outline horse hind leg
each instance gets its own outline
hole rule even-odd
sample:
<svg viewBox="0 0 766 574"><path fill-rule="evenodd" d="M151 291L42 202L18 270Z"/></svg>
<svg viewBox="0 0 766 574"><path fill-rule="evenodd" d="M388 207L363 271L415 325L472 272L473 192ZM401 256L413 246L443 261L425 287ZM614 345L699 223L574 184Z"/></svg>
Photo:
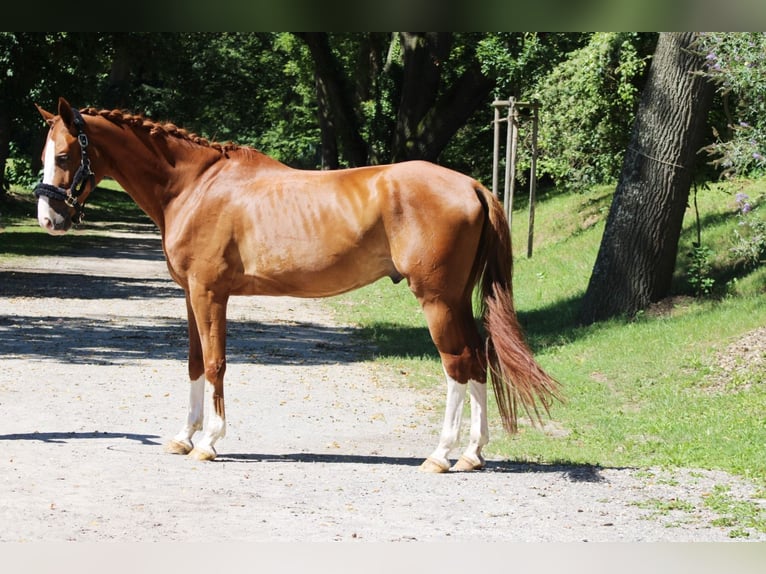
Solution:
<svg viewBox="0 0 766 574"><path fill-rule="evenodd" d="M485 466L485 460L481 452L482 448L487 444L489 439L487 409L487 383L469 380L468 384L471 406L471 416L470 437L468 445L459 459L450 470L457 472L462 472L478 470Z"/></svg>
<svg viewBox="0 0 766 574"><path fill-rule="evenodd" d="M447 393L444 418L438 446L422 464L420 470L425 472L440 473L450 471L464 472L484 468L485 462L480 450L489 442L487 412L486 369L482 357L479 333L468 304L462 306L463 311L457 311L442 303L428 303L424 308L432 338L440 354L447 385ZM471 421L469 442L464 452L454 466L450 466L448 455L459 443L463 408L467 391L471 401Z"/></svg>
<svg viewBox="0 0 766 574"><path fill-rule="evenodd" d="M486 465L481 450L489 441L487 410L487 388L484 382L470 380L466 383L460 383L444 371L447 384L447 395L444 420L438 446L420 466L421 472L440 473L449 471L460 472L479 470ZM467 447L454 465L450 466L448 455L459 442L462 423L462 413L467 390L469 394L471 410L470 439Z"/></svg>

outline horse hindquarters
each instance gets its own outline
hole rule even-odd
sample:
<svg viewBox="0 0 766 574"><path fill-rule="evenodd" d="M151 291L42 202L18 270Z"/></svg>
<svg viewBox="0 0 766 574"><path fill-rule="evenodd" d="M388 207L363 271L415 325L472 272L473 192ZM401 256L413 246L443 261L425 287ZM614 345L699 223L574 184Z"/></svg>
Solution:
<svg viewBox="0 0 766 574"><path fill-rule="evenodd" d="M486 368L483 342L472 312L472 292L478 275L477 254L481 249L485 217L483 206L470 186L466 189L464 176L460 176L450 193L433 194L434 204L429 206L433 213L429 220L414 218L421 226L415 231L410 230L411 239L407 244L412 248L398 253L397 266L408 280L411 289L423 309L432 340L440 355L447 388L445 415L438 446L421 466L422 471L443 472L450 470L473 470L483 467L484 461L480 450L488 441L488 429L486 408ZM447 455L458 444L464 400L469 391L471 403L471 426L469 444L458 463L451 468Z"/></svg>
<svg viewBox="0 0 766 574"><path fill-rule="evenodd" d="M424 308L433 340L441 356L448 387L444 423L438 447L420 468L427 472L443 472L450 469L447 454L458 442L462 408L467 386L471 393L471 438L467 449L452 470L474 470L484 466L481 449L488 441L486 405L486 371L489 371L503 425L508 432L516 432L519 409L539 419L538 403L547 411L553 399L560 398L559 384L539 366L526 342L515 312L512 295L512 254L509 228L500 202L485 188L477 184L475 191L484 216L482 228L469 264L461 256L445 260L445 269L451 269L428 293L416 293ZM482 342L473 319L471 297L474 285L481 281L482 316L487 334L486 343ZM455 280L455 274L465 273L468 264L470 268L463 283ZM463 285L461 296L455 296L454 285Z"/></svg>

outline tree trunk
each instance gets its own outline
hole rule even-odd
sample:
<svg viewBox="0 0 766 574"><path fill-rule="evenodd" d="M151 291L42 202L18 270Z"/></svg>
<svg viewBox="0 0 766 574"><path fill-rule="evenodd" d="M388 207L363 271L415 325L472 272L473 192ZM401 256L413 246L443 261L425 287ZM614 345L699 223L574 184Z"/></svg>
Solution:
<svg viewBox="0 0 766 574"><path fill-rule="evenodd" d="M401 32L400 39L403 55L403 69L396 129L392 148L393 162L422 157L420 150L424 146L422 121L436 101L439 89L441 73L440 69L441 63L447 59L452 45L452 33L415 33Z"/></svg>
<svg viewBox="0 0 766 574"><path fill-rule="evenodd" d="M339 163L337 153L336 141L345 160L352 166L361 166L367 164L367 146L360 134L359 123L356 117L350 95L352 91L346 86L346 82L338 64L330 48L327 33L298 33L306 43L312 55L314 64L320 128L322 135L322 157L323 167L327 169L337 168Z"/></svg>
<svg viewBox="0 0 766 574"><path fill-rule="evenodd" d="M607 220L599 251L582 305L580 319L585 324L621 315L630 316L668 295L675 266L679 239L693 175L696 154L700 147L714 88L702 77L693 73L702 68L702 58L690 49L696 33L662 33L659 38L653 61L640 102L621 174Z"/></svg>
<svg viewBox="0 0 766 574"><path fill-rule="evenodd" d="M104 105L108 108L123 108L127 106L130 87L130 76L133 64L133 55L134 46L131 35L127 33L115 33L111 35L113 53L108 81L104 97Z"/></svg>
<svg viewBox="0 0 766 574"><path fill-rule="evenodd" d="M454 39L452 33L401 33L400 38L403 51L403 71L400 100L392 150L393 162L415 159L435 161L458 129L466 123L472 114L488 98L495 81L484 75L475 59L452 84L442 89L442 68L450 53Z"/></svg>
<svg viewBox="0 0 766 574"><path fill-rule="evenodd" d="M10 150L10 116L6 106L0 106L0 200L6 195L5 169Z"/></svg>

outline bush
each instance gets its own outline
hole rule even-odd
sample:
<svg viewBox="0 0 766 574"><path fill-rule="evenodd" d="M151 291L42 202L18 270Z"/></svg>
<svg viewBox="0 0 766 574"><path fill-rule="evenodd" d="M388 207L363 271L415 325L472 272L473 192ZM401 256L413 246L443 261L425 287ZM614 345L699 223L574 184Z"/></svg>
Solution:
<svg viewBox="0 0 766 574"><path fill-rule="evenodd" d="M766 57L766 33L759 32L741 33L702 33L696 47L706 61L705 69L701 73L715 83L724 108L725 125L716 131L716 141L705 148L714 166L719 169L722 177L755 176L766 170Z"/></svg>
<svg viewBox="0 0 766 574"><path fill-rule="evenodd" d="M538 174L542 177L549 175L558 186L570 190L580 190L599 184L613 181L618 177L644 80L647 63L656 43L657 34L623 33L598 33L593 35L588 45L574 52L539 83L529 96L541 103L539 138Z"/></svg>
<svg viewBox="0 0 766 574"><path fill-rule="evenodd" d="M746 268L754 268L766 261L766 222L758 217L749 196L743 193L736 194L738 225L734 232L735 238L735 245L731 250L734 256L742 260Z"/></svg>

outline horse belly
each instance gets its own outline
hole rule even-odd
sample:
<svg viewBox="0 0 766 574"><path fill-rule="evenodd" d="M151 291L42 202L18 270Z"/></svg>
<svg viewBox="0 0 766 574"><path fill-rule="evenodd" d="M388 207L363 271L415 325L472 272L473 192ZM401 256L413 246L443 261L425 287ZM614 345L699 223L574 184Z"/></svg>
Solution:
<svg viewBox="0 0 766 574"><path fill-rule="evenodd" d="M289 242L276 242L272 240L267 246L249 254L243 254L243 273L234 290L235 294L286 295L301 297L327 297L356 289L387 276L399 280L398 274L387 250L371 246L351 247L335 243L330 246L322 246L313 241Z"/></svg>

